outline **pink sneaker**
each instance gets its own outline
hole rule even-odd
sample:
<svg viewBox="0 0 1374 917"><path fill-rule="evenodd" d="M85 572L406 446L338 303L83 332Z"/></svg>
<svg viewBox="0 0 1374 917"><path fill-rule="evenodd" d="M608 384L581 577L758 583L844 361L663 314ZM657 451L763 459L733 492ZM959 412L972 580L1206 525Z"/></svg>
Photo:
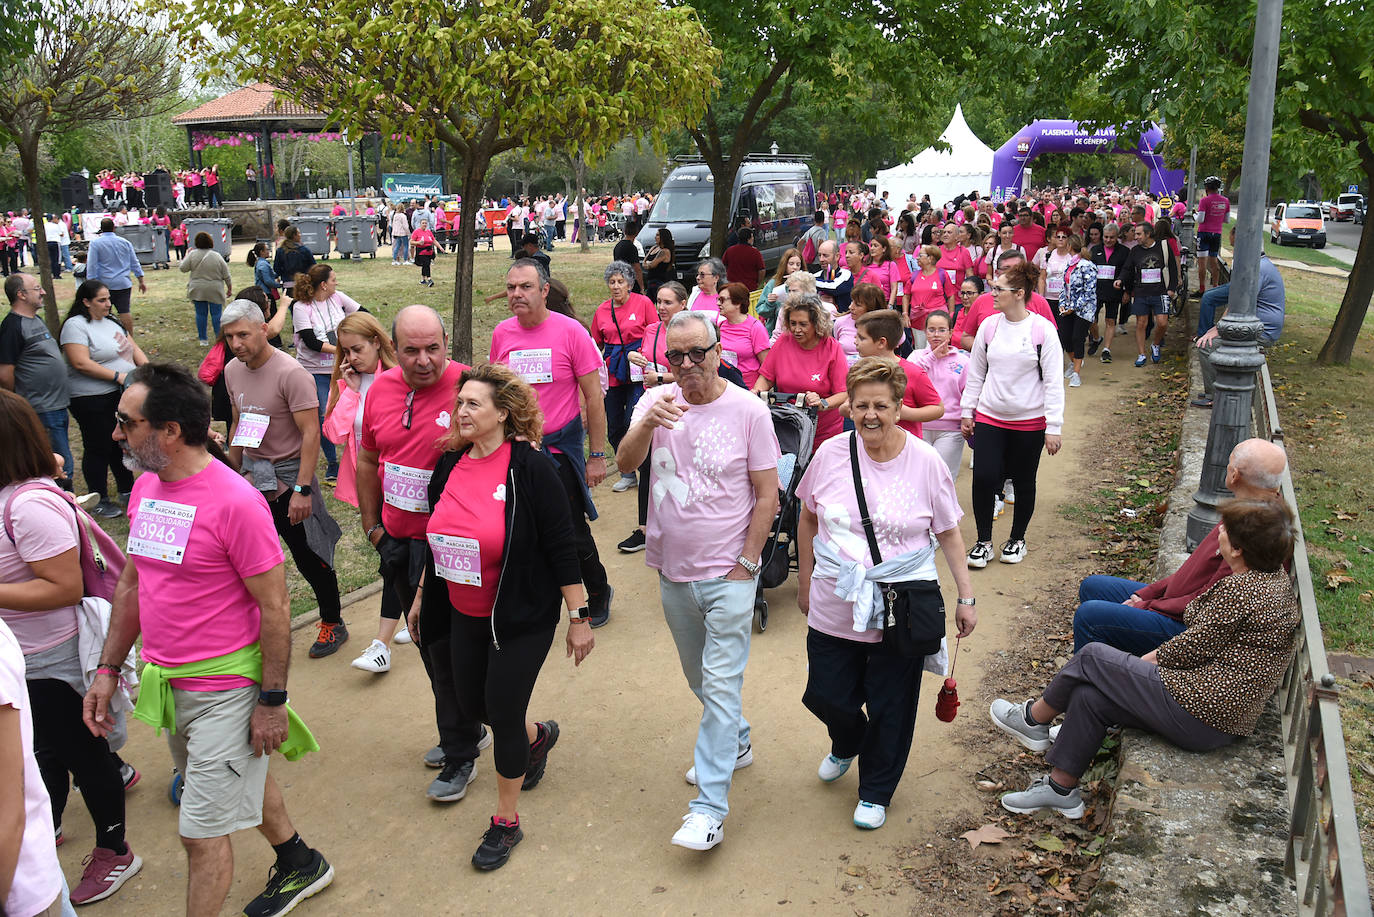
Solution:
<svg viewBox="0 0 1374 917"><path fill-rule="evenodd" d="M108 849L96 847L84 861L85 866L80 883L71 891L70 898L73 904L84 904L108 898L141 869L142 861L126 843L127 853L120 855Z"/></svg>

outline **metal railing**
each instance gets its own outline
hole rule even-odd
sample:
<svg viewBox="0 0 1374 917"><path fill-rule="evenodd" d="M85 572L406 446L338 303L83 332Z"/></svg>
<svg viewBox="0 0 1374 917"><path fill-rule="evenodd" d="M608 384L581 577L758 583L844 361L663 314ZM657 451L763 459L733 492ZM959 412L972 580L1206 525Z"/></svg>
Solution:
<svg viewBox="0 0 1374 917"><path fill-rule="evenodd" d="M1281 480L1281 494L1296 518L1292 576L1301 611L1298 647L1279 690L1290 815L1290 824L1284 872L1296 881L1299 916L1370 917L1371 904L1339 711L1339 693L1334 676L1329 671L1303 532L1290 472L1286 469ZM1284 439L1267 364L1258 372L1253 416L1256 435L1283 445Z"/></svg>

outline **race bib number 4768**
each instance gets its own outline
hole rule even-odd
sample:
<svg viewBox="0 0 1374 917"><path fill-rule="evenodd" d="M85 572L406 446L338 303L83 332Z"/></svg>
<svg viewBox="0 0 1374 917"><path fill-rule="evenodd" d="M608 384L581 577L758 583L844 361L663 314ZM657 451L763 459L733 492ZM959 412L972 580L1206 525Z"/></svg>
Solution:
<svg viewBox="0 0 1374 917"><path fill-rule="evenodd" d="M508 366L528 384L549 383L553 381L552 349L548 348L512 350L508 357Z"/></svg>

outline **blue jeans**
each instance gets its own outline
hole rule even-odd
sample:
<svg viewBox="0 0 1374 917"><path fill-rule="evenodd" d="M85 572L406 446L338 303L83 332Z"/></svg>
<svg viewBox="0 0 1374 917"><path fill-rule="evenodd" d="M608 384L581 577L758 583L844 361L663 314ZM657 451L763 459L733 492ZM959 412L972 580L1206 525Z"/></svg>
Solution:
<svg viewBox="0 0 1374 917"><path fill-rule="evenodd" d="M70 245L59 245L59 252L62 265L64 270L68 272L73 271L73 263L70 251Z"/></svg>
<svg viewBox="0 0 1374 917"><path fill-rule="evenodd" d="M207 324L213 324L214 337L218 338L220 327L220 320L223 304L209 301L193 300L195 311L195 319L197 334L200 341L207 341Z"/></svg>
<svg viewBox="0 0 1374 917"><path fill-rule="evenodd" d="M70 491L73 487L71 482L76 472L69 442L68 427L68 411L66 407L57 410L38 412L37 416L47 432L53 452L61 456L64 462L63 470L69 477L58 482L63 488Z"/></svg>
<svg viewBox="0 0 1374 917"><path fill-rule="evenodd" d="M409 235L395 235L392 240L393 260L403 262L410 260L410 248L409 244L410 240Z"/></svg>
<svg viewBox="0 0 1374 917"><path fill-rule="evenodd" d="M750 746L750 726L742 713L742 682L749 651L757 579L734 581L723 577L688 583L675 583L660 576L660 590L665 619L674 639L684 676L703 708L694 754L698 796L689 806L690 811L707 813L723 820L728 813L727 796L738 754Z"/></svg>
<svg viewBox="0 0 1374 917"><path fill-rule="evenodd" d="M1185 629L1181 622L1157 612L1122 604L1129 596L1147 584L1111 576L1093 575L1081 581L1079 593L1080 602L1073 621L1076 654L1090 643L1099 642L1138 656L1148 653Z"/></svg>
<svg viewBox="0 0 1374 917"><path fill-rule="evenodd" d="M556 223L545 223L543 227L545 238L545 251L554 251L554 241L556 234Z"/></svg>
<svg viewBox="0 0 1374 917"><path fill-rule="evenodd" d="M1226 305L1229 299L1229 282L1207 290L1202 295L1199 307L1198 323L1195 337L1199 337L1212 328L1216 322L1215 318L1218 308Z"/></svg>
<svg viewBox="0 0 1374 917"><path fill-rule="evenodd" d="M318 413L321 425L325 417L325 411L330 393L331 374L314 374L318 403ZM338 463L336 448L335 444L322 434L321 430L321 449L327 462L327 473L337 473Z"/></svg>

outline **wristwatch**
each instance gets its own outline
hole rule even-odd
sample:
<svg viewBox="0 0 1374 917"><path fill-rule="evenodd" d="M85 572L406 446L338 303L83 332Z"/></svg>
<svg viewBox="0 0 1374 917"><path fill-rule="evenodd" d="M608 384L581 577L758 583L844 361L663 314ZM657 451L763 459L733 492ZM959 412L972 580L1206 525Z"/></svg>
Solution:
<svg viewBox="0 0 1374 917"><path fill-rule="evenodd" d="M589 606L585 604L577 608L569 610L569 620L571 624L590 619Z"/></svg>
<svg viewBox="0 0 1374 917"><path fill-rule="evenodd" d="M760 563L752 561L741 554L736 558L736 562L742 567L751 575L757 575L761 568Z"/></svg>
<svg viewBox="0 0 1374 917"><path fill-rule="evenodd" d="M311 485L307 485L295 484L292 489L295 493L304 496L311 496L313 492L313 489Z"/></svg>
<svg viewBox="0 0 1374 917"><path fill-rule="evenodd" d="M959 605L972 606L976 606L976 598L965 598L961 597L956 600Z"/></svg>
<svg viewBox="0 0 1374 917"><path fill-rule="evenodd" d="M288 695L286 689L280 690L260 690L258 701L260 705L271 707L281 706L287 703L288 699Z"/></svg>

